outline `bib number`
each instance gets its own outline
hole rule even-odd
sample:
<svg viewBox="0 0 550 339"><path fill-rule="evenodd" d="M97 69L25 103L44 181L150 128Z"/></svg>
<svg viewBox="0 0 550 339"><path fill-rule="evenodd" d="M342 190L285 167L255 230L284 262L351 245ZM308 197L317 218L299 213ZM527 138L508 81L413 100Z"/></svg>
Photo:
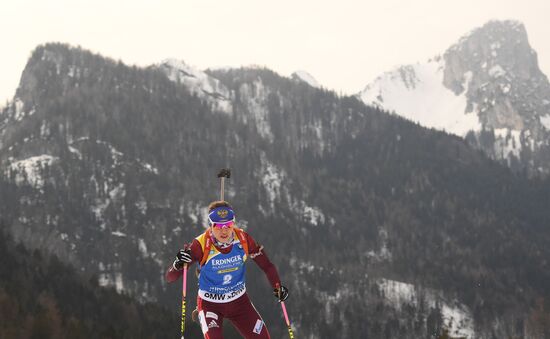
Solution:
<svg viewBox="0 0 550 339"><path fill-rule="evenodd" d="M227 285L231 283L232 277L233 276L229 274L225 274L227 275L224 275L223 280L223 285Z"/></svg>

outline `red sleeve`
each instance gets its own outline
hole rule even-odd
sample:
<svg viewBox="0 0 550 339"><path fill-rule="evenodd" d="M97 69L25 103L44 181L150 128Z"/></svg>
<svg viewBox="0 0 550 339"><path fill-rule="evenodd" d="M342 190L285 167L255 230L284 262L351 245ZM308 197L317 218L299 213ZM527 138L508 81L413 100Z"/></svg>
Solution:
<svg viewBox="0 0 550 339"><path fill-rule="evenodd" d="M193 263L201 261L203 253L201 246L198 240L194 239L191 245L187 244L183 247L188 249L190 245L192 261L188 266L189 268ZM175 269L172 264L171 264L165 275L165 278L168 283L170 283L177 280L183 273L183 269L177 270Z"/></svg>
<svg viewBox="0 0 550 339"><path fill-rule="evenodd" d="M247 232L247 239L249 251L249 257L253 259L259 267L263 270L271 285L274 289L280 283L280 279L276 268L270 260L262 246L259 246L251 236Z"/></svg>

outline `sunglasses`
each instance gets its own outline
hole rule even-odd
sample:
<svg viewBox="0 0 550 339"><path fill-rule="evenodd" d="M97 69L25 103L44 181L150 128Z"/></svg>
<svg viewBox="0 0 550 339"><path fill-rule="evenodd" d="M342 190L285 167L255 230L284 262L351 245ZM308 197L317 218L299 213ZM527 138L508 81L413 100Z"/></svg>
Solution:
<svg viewBox="0 0 550 339"><path fill-rule="evenodd" d="M233 221L227 221L229 222L221 223L211 223L212 226L219 229L225 229L232 228L235 224L235 222Z"/></svg>

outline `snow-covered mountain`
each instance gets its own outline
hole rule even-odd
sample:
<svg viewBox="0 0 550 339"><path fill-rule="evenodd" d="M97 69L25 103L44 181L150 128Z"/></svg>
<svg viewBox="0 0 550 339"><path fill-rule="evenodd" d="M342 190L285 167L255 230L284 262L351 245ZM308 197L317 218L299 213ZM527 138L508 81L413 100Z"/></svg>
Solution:
<svg viewBox="0 0 550 339"><path fill-rule="evenodd" d="M264 245L292 294L288 302L296 329L305 338L425 338L446 328L455 336L486 338L530 337L516 324L544 316L530 301L547 296L550 231L547 226L550 183L523 180L466 145L465 140L432 131L367 106L354 97L342 97L333 92L318 89L263 68L250 68L198 71L182 62L170 61L146 68L131 67L88 51L59 44L50 44L36 48L23 72L15 98L0 113L0 222L17 242L52 253L74 265L96 283L147 301L157 301L178 311L181 292L178 285L167 286L162 277L176 250L205 229L207 205L220 191L212 168L231 167L234 175L226 187L226 197L239 209L238 223ZM282 338L286 333L267 284L246 285L270 325L273 337ZM265 280L258 270L251 269L248 281ZM196 292L196 284L190 284L189 296Z"/></svg>
<svg viewBox="0 0 550 339"><path fill-rule="evenodd" d="M514 21L491 21L482 27L474 30L463 37L440 56L435 57L425 62L399 67L378 77L357 95L366 103L383 108L426 126L442 130L464 137L468 136L468 141L481 148L490 156L496 159L503 160L516 169L526 169L532 173L550 173L550 162L548 158L550 123L550 83L538 66L536 53L529 44L524 24Z"/></svg>
<svg viewBox="0 0 550 339"><path fill-rule="evenodd" d="M466 110L468 99L464 91L458 95L444 85L444 59L436 58L423 63L418 63L413 65L403 66L393 71L385 73L365 88L360 97L365 103L375 105L394 112L423 125L447 131L464 137L469 130L481 130L481 124L477 115ZM468 87L472 74L465 74L464 85Z"/></svg>
<svg viewBox="0 0 550 339"><path fill-rule="evenodd" d="M299 71L296 71L291 74L291 78L295 80L304 82L315 88L320 88L321 86L320 84L311 74L306 71L301 70L297 70Z"/></svg>

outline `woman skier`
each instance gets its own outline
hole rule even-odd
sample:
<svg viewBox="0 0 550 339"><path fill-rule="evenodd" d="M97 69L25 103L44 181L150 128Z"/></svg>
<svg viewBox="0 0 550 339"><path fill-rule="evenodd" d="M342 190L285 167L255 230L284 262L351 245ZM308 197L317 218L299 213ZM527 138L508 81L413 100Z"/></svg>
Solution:
<svg viewBox="0 0 550 339"><path fill-rule="evenodd" d="M166 281L173 282L181 276L185 263L189 266L196 262L199 266L199 287L197 301L198 318L205 339L223 339L223 319L229 319L245 339L252 338L259 339L270 338L266 325L252 304L246 291L245 280L245 261L251 257L265 273L274 290L275 297L281 301L288 299L288 289L281 285L278 272L265 253L263 246L259 246L249 234L235 226L235 214L230 204L225 201L214 201L208 206L210 227L202 234L195 238L191 244L184 245L184 249L179 250L173 263L166 274Z"/></svg>

